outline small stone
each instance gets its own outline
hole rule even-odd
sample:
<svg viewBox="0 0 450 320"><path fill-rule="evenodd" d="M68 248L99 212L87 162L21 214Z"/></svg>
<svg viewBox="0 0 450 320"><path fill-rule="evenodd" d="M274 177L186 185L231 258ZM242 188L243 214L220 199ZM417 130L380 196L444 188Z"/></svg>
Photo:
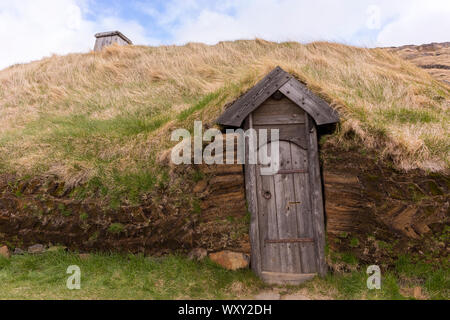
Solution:
<svg viewBox="0 0 450 320"><path fill-rule="evenodd" d="M45 251L50 252L66 251L67 249L67 247L65 246L52 246L50 247Z"/></svg>
<svg viewBox="0 0 450 320"><path fill-rule="evenodd" d="M28 249L28 253L32 254L36 254L43 253L45 249L45 247L41 244L37 244L30 246Z"/></svg>
<svg viewBox="0 0 450 320"><path fill-rule="evenodd" d="M191 260L195 260L200 261L204 259L207 255L207 250L203 248L194 248L188 255L188 259Z"/></svg>
<svg viewBox="0 0 450 320"><path fill-rule="evenodd" d="M424 296L422 296L422 291L421 287L417 287L419 286L415 287L414 286L413 295L415 299L420 299Z"/></svg>
<svg viewBox="0 0 450 320"><path fill-rule="evenodd" d="M214 262L229 270L235 270L243 268L247 268L249 265L250 259L248 255L239 252L235 252L227 250L209 254L210 259Z"/></svg>
<svg viewBox="0 0 450 320"><path fill-rule="evenodd" d="M202 180L200 181L194 186L193 191L195 193L201 193L206 190L207 184L207 180Z"/></svg>
<svg viewBox="0 0 450 320"><path fill-rule="evenodd" d="M80 255L79 253L79 258L82 260L86 260L90 258L90 254L88 253L81 253Z"/></svg>
<svg viewBox="0 0 450 320"><path fill-rule="evenodd" d="M22 255L26 252L20 248L16 247L13 252L14 255Z"/></svg>
<svg viewBox="0 0 450 320"><path fill-rule="evenodd" d="M10 254L9 250L7 246L3 246L1 247L0 248L0 256L1 256L8 259L10 258Z"/></svg>

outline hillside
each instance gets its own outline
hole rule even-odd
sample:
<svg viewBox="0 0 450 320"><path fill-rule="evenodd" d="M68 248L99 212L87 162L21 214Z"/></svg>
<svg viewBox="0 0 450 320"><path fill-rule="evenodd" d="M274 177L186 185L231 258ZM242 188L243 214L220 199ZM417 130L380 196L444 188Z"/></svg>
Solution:
<svg viewBox="0 0 450 320"><path fill-rule="evenodd" d="M446 42L444 43L435 43L420 45L408 45L395 48L391 48L392 52L399 54L403 59L410 61L421 68L425 69L435 78L442 81L448 85L450 85L450 42Z"/></svg>
<svg viewBox="0 0 450 320"><path fill-rule="evenodd" d="M401 170L421 169L442 172L449 168L449 88L433 78L425 71L381 49L364 49L329 43L314 43L306 45L295 43L276 44L260 40L226 42L213 46L192 43L185 46L141 47L110 47L100 53L74 54L52 57L28 64L13 66L0 72L0 172L18 177L54 176L72 189L82 185L82 190L74 190L84 197L98 195L135 201L164 177L156 160L161 151L170 147L169 136L172 129L191 126L193 120L200 118L212 125L224 106L238 97L275 66L279 65L306 83L312 90L326 99L341 114L342 122L337 133L330 138L328 142L341 145L362 144L378 153L381 158L392 160L395 167Z"/></svg>
<svg viewBox="0 0 450 320"><path fill-rule="evenodd" d="M319 142L324 182L327 238L330 250L329 264L338 270L342 265L333 263L336 252L350 253L363 262L391 265L400 252L427 253L431 259L441 259L449 254L444 243L449 235L448 216L450 129L450 88L444 83L435 79L425 70L385 49L365 49L324 42L303 45L291 42L279 44L256 40L227 42L211 46L200 44L154 47L109 47L100 52L55 56L27 64L13 66L0 72L0 241L12 248L41 243L63 244L72 250L141 252L159 255L201 247L211 251L227 249L249 252L248 222L242 166L170 165L167 160L168 151L175 143L170 141L170 133L177 128L192 129L194 120L202 120L205 128L213 126L222 110L278 65L295 76L339 112L341 121L334 133L323 134Z"/></svg>

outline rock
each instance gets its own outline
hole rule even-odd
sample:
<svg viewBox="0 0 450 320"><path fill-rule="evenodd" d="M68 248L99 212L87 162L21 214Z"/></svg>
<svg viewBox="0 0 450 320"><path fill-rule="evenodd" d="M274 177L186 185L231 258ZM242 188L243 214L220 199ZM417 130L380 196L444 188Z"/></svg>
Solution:
<svg viewBox="0 0 450 320"><path fill-rule="evenodd" d="M79 258L82 260L86 260L90 258L90 254L88 253L81 253L80 255L79 253Z"/></svg>
<svg viewBox="0 0 450 320"><path fill-rule="evenodd" d="M8 259L10 258L10 252L7 246L4 246L0 247L0 256L1 256Z"/></svg>
<svg viewBox="0 0 450 320"><path fill-rule="evenodd" d="M195 260L199 261L204 259L207 255L207 250L203 248L194 248L188 255L188 259L191 260Z"/></svg>
<svg viewBox="0 0 450 320"><path fill-rule="evenodd" d="M201 193L206 189L207 185L207 180L202 180L200 181L194 186L193 191L195 193Z"/></svg>
<svg viewBox="0 0 450 320"><path fill-rule="evenodd" d="M239 252L235 252L227 250L209 254L210 259L216 263L229 270L235 270L243 268L248 268L250 260L248 255Z"/></svg>
<svg viewBox="0 0 450 320"><path fill-rule="evenodd" d="M416 286L418 287L414 287L413 294L414 298L420 300L418 299L423 299L422 291L421 287L420 287Z"/></svg>
<svg viewBox="0 0 450 320"><path fill-rule="evenodd" d="M50 247L45 251L50 252L66 251L67 249L67 247L63 246L52 246Z"/></svg>
<svg viewBox="0 0 450 320"><path fill-rule="evenodd" d="M30 246L28 249L28 253L32 254L36 254L43 253L45 249L45 247L41 244L37 244Z"/></svg>
<svg viewBox="0 0 450 320"><path fill-rule="evenodd" d="M13 252L14 255L22 255L26 252L20 248L16 247Z"/></svg>

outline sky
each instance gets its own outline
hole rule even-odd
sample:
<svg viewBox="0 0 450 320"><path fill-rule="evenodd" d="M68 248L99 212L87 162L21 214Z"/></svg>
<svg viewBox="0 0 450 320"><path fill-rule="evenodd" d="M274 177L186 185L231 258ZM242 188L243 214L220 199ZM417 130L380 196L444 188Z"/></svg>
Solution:
<svg viewBox="0 0 450 320"><path fill-rule="evenodd" d="M189 42L200 42L211 44L226 40L262 38L273 41L296 41L304 43L315 41L332 41L365 47L392 46L450 41L450 0L221 0L66 0L0 0L0 69L18 63L24 63L54 54L66 54L72 52L87 52L92 49L95 41L94 34L98 32L120 30L137 45L183 44Z"/></svg>

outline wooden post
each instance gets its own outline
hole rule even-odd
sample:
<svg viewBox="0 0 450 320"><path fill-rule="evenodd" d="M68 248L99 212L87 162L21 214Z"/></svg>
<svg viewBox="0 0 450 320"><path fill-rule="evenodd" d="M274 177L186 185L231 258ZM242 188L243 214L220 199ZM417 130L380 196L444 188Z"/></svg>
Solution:
<svg viewBox="0 0 450 320"><path fill-rule="evenodd" d="M309 131L309 152L308 152L310 172L311 200L311 205L313 221L313 225L316 241L316 250L317 254L316 256L317 268L320 275L324 276L327 271L327 265L326 267L324 248L325 248L325 237L324 214L322 193L320 169L319 155L318 150L317 131L314 122L310 116L308 116L307 128Z"/></svg>
<svg viewBox="0 0 450 320"><path fill-rule="evenodd" d="M259 224L258 217L256 177L256 164L249 164L249 144L245 140L245 164L244 168L245 178L246 193L248 209L251 215L250 226L250 230L251 256L251 266L253 270L257 275L261 275L261 255L259 233ZM246 121L244 128L245 130L253 128L253 121L251 113Z"/></svg>

